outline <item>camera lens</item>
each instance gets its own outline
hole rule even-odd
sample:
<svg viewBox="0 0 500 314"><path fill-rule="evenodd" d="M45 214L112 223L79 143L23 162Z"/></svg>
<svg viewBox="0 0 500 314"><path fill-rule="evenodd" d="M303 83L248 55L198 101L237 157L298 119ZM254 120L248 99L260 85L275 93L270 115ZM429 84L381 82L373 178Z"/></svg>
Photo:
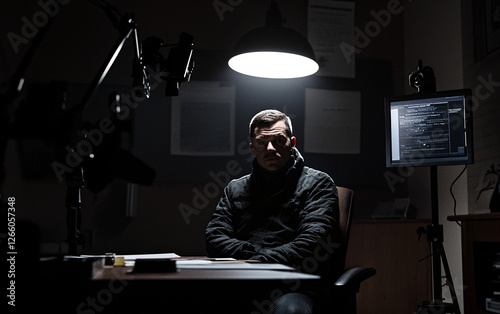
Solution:
<svg viewBox="0 0 500 314"><path fill-rule="evenodd" d="M420 86L422 83L423 82L422 77L421 75L417 75L414 79L414 83L416 86Z"/></svg>

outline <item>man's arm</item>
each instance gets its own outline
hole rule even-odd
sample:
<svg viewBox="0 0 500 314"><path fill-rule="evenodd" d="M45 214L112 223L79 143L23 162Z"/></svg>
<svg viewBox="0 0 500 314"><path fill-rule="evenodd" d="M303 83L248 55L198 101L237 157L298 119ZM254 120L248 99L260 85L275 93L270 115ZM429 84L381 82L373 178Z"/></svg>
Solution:
<svg viewBox="0 0 500 314"><path fill-rule="evenodd" d="M211 257L230 257L238 259L255 259L254 257L258 255L257 250L251 243L244 241L235 238L233 215L234 206L231 200L229 187L225 187L223 196L222 196L206 229L206 244L207 254Z"/></svg>
<svg viewBox="0 0 500 314"><path fill-rule="evenodd" d="M258 259L263 262L275 262L290 265L296 265L304 262L305 259L315 259L308 262L321 262L333 255L338 245L335 243L338 232L339 210L338 205L338 193L335 185L332 179L328 176L321 176L318 181L307 192L308 198L301 212L298 235L293 241L271 249L260 250Z"/></svg>

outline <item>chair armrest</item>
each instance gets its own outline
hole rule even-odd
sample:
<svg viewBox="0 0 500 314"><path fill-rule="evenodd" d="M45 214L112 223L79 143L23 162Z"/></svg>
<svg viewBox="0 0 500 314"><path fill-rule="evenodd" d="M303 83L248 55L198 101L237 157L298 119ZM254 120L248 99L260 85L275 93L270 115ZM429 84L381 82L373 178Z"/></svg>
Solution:
<svg viewBox="0 0 500 314"><path fill-rule="evenodd" d="M360 284L365 280L375 275L377 269L369 267L356 267L347 270L337 279L334 285L339 288L353 290L357 292L359 291Z"/></svg>

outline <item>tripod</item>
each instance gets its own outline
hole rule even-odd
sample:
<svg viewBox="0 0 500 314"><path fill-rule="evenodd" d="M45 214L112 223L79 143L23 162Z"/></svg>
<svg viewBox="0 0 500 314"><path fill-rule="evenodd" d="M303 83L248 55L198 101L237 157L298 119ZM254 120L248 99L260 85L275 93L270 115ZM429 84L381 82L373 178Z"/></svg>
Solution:
<svg viewBox="0 0 500 314"><path fill-rule="evenodd" d="M431 184L431 196L432 224L427 226L426 228L422 227L418 228L417 232L420 240L421 235L425 233L427 237L427 241L431 244L432 270L433 278L433 301L424 301L420 304L417 312L418 314L431 313L439 314L446 313L460 314L460 309L458 303L457 297L451 275L443 244L443 226L439 224L438 198L437 175L437 166L430 166ZM442 290L441 261L442 262L446 277L446 284L449 288L452 299L452 303L443 303Z"/></svg>

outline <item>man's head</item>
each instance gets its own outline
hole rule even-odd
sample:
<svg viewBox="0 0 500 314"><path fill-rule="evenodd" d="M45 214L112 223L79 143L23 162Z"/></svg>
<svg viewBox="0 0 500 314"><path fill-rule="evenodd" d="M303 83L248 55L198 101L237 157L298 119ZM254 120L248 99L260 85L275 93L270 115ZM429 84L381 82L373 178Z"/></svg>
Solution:
<svg viewBox="0 0 500 314"><path fill-rule="evenodd" d="M251 142L250 143L250 148L259 165L268 171L273 172L282 168L290 159L292 151L296 144L296 140L292 132L292 126L290 118L280 111L274 110L264 110L255 115L251 120L249 130Z"/></svg>

